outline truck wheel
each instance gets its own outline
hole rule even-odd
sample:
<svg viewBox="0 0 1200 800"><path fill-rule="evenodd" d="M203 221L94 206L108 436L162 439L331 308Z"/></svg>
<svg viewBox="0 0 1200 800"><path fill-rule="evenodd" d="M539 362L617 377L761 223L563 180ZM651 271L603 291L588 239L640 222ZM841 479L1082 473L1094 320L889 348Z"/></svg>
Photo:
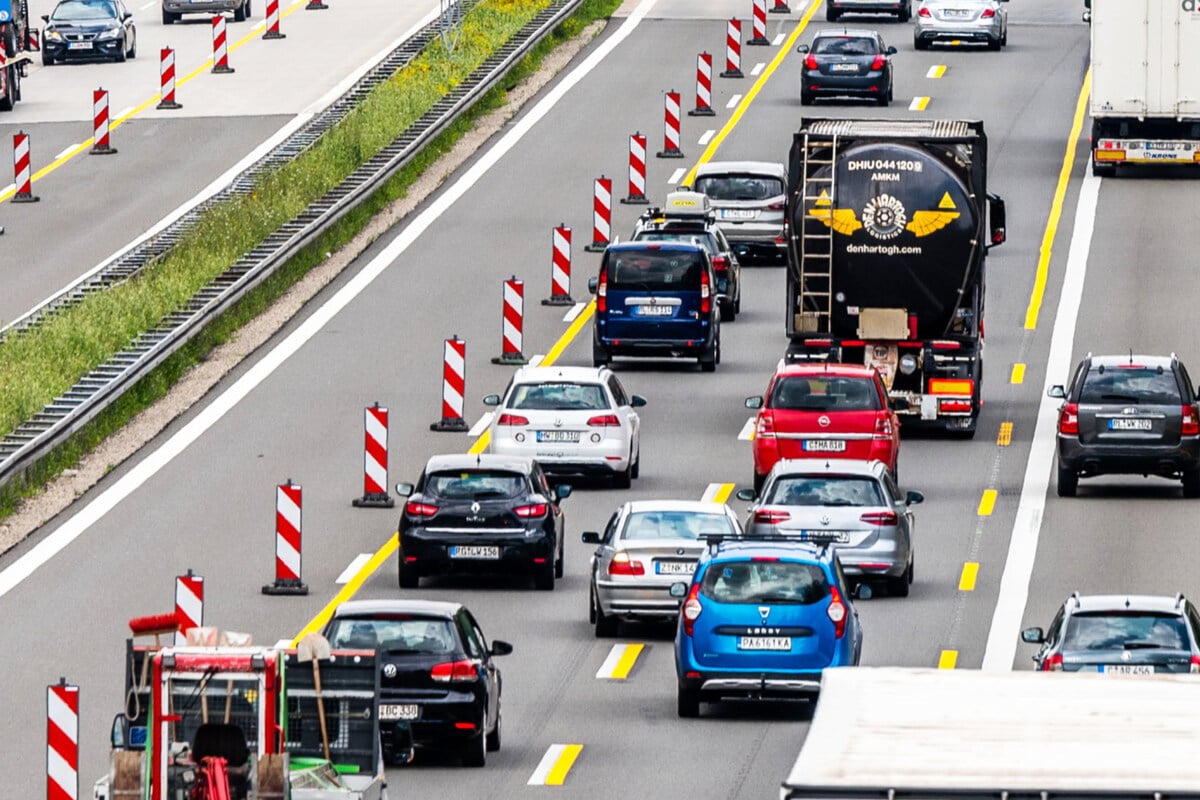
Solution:
<svg viewBox="0 0 1200 800"><path fill-rule="evenodd" d="M756 495L760 494L765 481L765 476L754 473L752 482L753 488Z"/></svg>
<svg viewBox="0 0 1200 800"><path fill-rule="evenodd" d="M1077 497L1078 476L1076 472L1059 464L1057 472L1057 494L1061 497Z"/></svg>
<svg viewBox="0 0 1200 800"><path fill-rule="evenodd" d="M678 687L677 702L677 710L679 718L695 718L700 716L700 694L698 689L691 689L681 686Z"/></svg>

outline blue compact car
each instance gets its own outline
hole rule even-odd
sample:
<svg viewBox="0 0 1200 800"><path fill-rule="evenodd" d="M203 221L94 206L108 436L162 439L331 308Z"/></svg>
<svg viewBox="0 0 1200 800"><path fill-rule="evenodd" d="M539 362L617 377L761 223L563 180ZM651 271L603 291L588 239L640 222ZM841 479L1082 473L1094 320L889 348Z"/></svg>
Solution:
<svg viewBox="0 0 1200 800"><path fill-rule="evenodd" d="M857 612L851 604L849 585L829 543L804 543L775 538L710 540L708 550L701 556L690 584L675 584L673 591L684 596L677 628L675 653L678 681L678 716L698 717L701 702L725 699L804 698L816 701L824 668L857 665L861 656L862 634Z"/></svg>

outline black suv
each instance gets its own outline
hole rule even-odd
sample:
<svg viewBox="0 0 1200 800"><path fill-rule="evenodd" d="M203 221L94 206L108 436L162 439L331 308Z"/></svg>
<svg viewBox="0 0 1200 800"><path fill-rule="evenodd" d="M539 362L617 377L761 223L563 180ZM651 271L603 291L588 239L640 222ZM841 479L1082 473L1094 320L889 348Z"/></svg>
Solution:
<svg viewBox="0 0 1200 800"><path fill-rule="evenodd" d="M1057 493L1063 497L1075 497L1079 478L1110 474L1153 474L1182 481L1184 497L1200 497L1200 414L1193 385L1187 371L1174 354L1167 357L1138 355L1096 356L1089 354L1078 366L1068 386L1054 385L1048 391L1049 396L1065 400L1059 409Z"/></svg>

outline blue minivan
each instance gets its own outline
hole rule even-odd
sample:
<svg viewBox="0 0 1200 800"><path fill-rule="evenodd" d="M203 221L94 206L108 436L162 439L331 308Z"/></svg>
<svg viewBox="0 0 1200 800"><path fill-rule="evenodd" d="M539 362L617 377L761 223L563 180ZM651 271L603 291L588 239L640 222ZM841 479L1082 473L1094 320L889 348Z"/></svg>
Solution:
<svg viewBox="0 0 1200 800"><path fill-rule="evenodd" d="M704 372L713 372L720 360L720 315L716 295L717 284L711 261L704 247L696 243L630 242L608 246L603 256L598 277L589 280L589 290L596 295L593 343L593 363L597 367L609 364L613 356L696 358Z"/></svg>

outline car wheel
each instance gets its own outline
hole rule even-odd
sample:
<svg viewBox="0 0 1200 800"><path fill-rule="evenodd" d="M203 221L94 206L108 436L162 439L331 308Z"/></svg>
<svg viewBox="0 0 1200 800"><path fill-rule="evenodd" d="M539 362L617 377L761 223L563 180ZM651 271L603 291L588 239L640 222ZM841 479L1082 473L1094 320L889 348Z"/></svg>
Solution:
<svg viewBox="0 0 1200 800"><path fill-rule="evenodd" d="M128 44L127 37L122 38L121 46L117 54L113 59L118 63L124 63L127 59Z"/></svg>
<svg viewBox="0 0 1200 800"><path fill-rule="evenodd" d="M920 51L928 49L929 43L923 40L919 37L914 37L914 49Z"/></svg>
<svg viewBox="0 0 1200 800"><path fill-rule="evenodd" d="M494 728L491 732L487 734L486 741L486 750L489 752L498 752L501 748L501 728L502 716L498 711L496 723Z"/></svg>
<svg viewBox="0 0 1200 800"><path fill-rule="evenodd" d="M698 358L698 362L703 372L714 372L719 361L720 355L719 349L720 345L718 336L714 341L708 352Z"/></svg>
<svg viewBox="0 0 1200 800"><path fill-rule="evenodd" d="M481 732L478 736L474 737L462 746L461 755L461 761L463 766L470 767L482 767L486 766L487 736Z"/></svg>
<svg viewBox="0 0 1200 800"><path fill-rule="evenodd" d="M1182 478L1183 494L1184 498L1195 498L1200 497L1200 470L1192 470L1184 473Z"/></svg>
<svg viewBox="0 0 1200 800"><path fill-rule="evenodd" d="M679 718L695 718L700 716L700 693L698 689L690 689L679 685L677 695L677 710Z"/></svg>
<svg viewBox="0 0 1200 800"><path fill-rule="evenodd" d="M640 478L640 448L636 455L631 472L631 478L636 479Z"/></svg>
<svg viewBox="0 0 1200 800"><path fill-rule="evenodd" d="M890 101L889 92L882 89L876 98L877 105L884 107L888 106Z"/></svg>
<svg viewBox="0 0 1200 800"><path fill-rule="evenodd" d="M631 453L629 460L625 469L620 472L614 473L613 478L613 484L615 488L622 489L627 489L631 488L632 480L632 470L633 462Z"/></svg>
<svg viewBox="0 0 1200 800"><path fill-rule="evenodd" d="M247 4L243 3L234 9L234 22L241 22L245 21L248 15L247 12Z"/></svg>
<svg viewBox="0 0 1200 800"><path fill-rule="evenodd" d="M132 45L128 53L128 59L136 59L137 55L137 41L136 32L135 32Z"/></svg>
<svg viewBox="0 0 1200 800"><path fill-rule="evenodd" d="M992 51L1000 51L1002 43L999 37L995 39L989 39L987 44L987 48Z"/></svg>
<svg viewBox="0 0 1200 800"><path fill-rule="evenodd" d="M836 10L831 6L827 6L826 17L828 22L835 22L841 17L841 12Z"/></svg>
<svg viewBox="0 0 1200 800"><path fill-rule="evenodd" d="M1073 470L1065 467L1059 464L1057 474L1057 494L1061 497L1076 497L1077 493L1078 479L1078 474Z"/></svg>
<svg viewBox="0 0 1200 800"><path fill-rule="evenodd" d="M1007 38L1007 29L1005 28L1001 36L1000 41L1000 45L1003 47L1008 45Z"/></svg>
<svg viewBox="0 0 1200 800"><path fill-rule="evenodd" d="M398 578L399 587L403 589L414 589L419 588L420 576L418 569L416 567L412 567L402 564L399 569L399 580Z"/></svg>
<svg viewBox="0 0 1200 800"><path fill-rule="evenodd" d="M170 12L164 9L162 12L162 21L164 25L170 25L180 20L181 14Z"/></svg>
<svg viewBox="0 0 1200 800"><path fill-rule="evenodd" d="M902 6L898 13L898 21L902 23L908 22L911 16L911 4L907 4Z"/></svg>
<svg viewBox="0 0 1200 800"><path fill-rule="evenodd" d="M813 104L813 95L809 92L803 91L802 89L800 96L800 102L802 106L807 106Z"/></svg>
<svg viewBox="0 0 1200 800"><path fill-rule="evenodd" d="M755 473L753 477L753 488L756 495L760 494L764 483L765 483L765 475L760 475Z"/></svg>
<svg viewBox="0 0 1200 800"><path fill-rule="evenodd" d="M553 564L549 564L537 571L534 577L534 585L536 590L541 591L552 591L555 587L555 569Z"/></svg>
<svg viewBox="0 0 1200 800"><path fill-rule="evenodd" d="M733 307L735 315L741 313L741 306L740 289L738 295L734 301L734 305Z"/></svg>
<svg viewBox="0 0 1200 800"><path fill-rule="evenodd" d="M618 635L619 620L615 617L609 616L603 612L593 586L591 593L591 610L590 614L594 629L594 638L611 638Z"/></svg>
<svg viewBox="0 0 1200 800"><path fill-rule="evenodd" d="M554 566L555 578L559 579L563 578L565 569L564 562L564 557L563 553L559 553Z"/></svg>
<svg viewBox="0 0 1200 800"><path fill-rule="evenodd" d="M54 64L55 60L44 51L42 53L41 62L43 66L50 66Z"/></svg>
<svg viewBox="0 0 1200 800"><path fill-rule="evenodd" d="M600 367L607 366L611 361L611 355L607 349L594 344L593 347L593 367Z"/></svg>
<svg viewBox="0 0 1200 800"><path fill-rule="evenodd" d="M732 322L736 319L737 311L732 301L725 301L722 305L721 312L722 320L725 321Z"/></svg>
<svg viewBox="0 0 1200 800"><path fill-rule="evenodd" d="M889 595L897 597L908 597L913 575L913 564L910 562L904 573L900 576L888 579L887 587Z"/></svg>

